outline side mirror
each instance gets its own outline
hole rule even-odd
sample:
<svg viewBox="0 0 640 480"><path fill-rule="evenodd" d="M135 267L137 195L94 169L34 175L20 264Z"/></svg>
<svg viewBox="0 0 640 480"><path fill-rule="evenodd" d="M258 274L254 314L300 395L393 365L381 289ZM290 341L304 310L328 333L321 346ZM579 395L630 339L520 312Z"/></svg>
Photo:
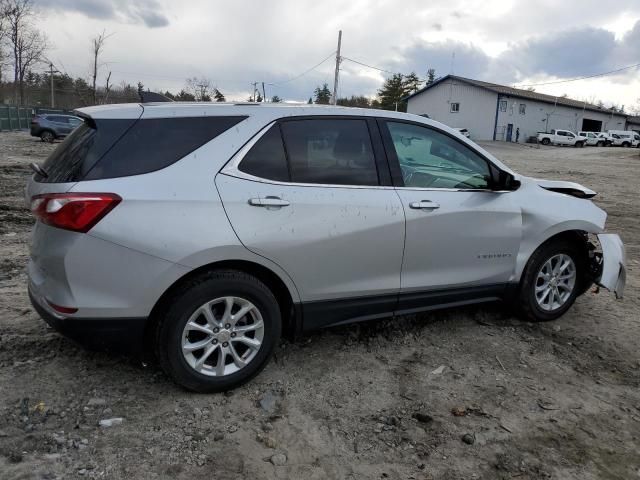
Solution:
<svg viewBox="0 0 640 480"><path fill-rule="evenodd" d="M521 183L511 174L507 172L503 171L499 171L498 180L496 187L496 190L500 190L513 191L518 189Z"/></svg>
<svg viewBox="0 0 640 480"><path fill-rule="evenodd" d="M499 169L493 165L491 165L491 176L493 180L492 190L497 191L513 191L518 189L521 183L511 174L505 171Z"/></svg>

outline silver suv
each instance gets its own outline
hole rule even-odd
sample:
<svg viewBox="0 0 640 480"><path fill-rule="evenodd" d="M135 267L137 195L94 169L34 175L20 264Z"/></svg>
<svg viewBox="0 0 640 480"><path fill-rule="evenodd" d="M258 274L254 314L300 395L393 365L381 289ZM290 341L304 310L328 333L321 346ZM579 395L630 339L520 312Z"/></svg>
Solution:
<svg viewBox="0 0 640 480"><path fill-rule="evenodd" d="M29 293L34 307L51 326L81 341L141 349L146 340L154 346L161 367L178 383L195 391L218 391L232 388L256 375L267 363L282 333L499 299L514 303L523 316L531 320L551 320L561 316L594 281L621 296L625 280L624 249L618 235L604 233L606 214L589 200L596 193L575 183L533 179L518 175L486 151L451 128L424 117L385 111L331 107L167 103L102 106L78 110L85 122L56 149L28 183L27 198L36 217L29 262Z"/></svg>

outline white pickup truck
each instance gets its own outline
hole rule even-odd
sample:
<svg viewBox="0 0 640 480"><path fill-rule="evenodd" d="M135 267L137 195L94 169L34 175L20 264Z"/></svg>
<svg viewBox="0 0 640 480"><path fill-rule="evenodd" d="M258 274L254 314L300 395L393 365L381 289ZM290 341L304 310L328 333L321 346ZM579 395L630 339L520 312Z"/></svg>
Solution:
<svg viewBox="0 0 640 480"><path fill-rule="evenodd" d="M573 132L566 130L552 129L550 133L539 132L537 138L538 142L544 145L548 145L552 144L557 145L567 145L581 148L584 147L586 139L578 136Z"/></svg>

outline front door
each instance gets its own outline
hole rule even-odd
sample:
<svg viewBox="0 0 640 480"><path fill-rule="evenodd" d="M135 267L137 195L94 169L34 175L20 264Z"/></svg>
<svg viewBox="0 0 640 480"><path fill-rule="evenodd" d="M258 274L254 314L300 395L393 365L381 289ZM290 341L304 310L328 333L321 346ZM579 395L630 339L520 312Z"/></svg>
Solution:
<svg viewBox="0 0 640 480"><path fill-rule="evenodd" d="M513 128L513 123L512 125L511 123L507 125L506 141L509 142L513 141L512 140Z"/></svg>
<svg viewBox="0 0 640 480"><path fill-rule="evenodd" d="M504 289L505 284L514 280L516 259L520 244L522 221L520 208L513 203L513 195L509 192L497 192L490 189L490 170L487 160L457 139L432 127L398 121L383 121L383 133L398 195L402 202L406 218L406 235L401 280L400 311L417 307L436 292L456 291L451 302L485 296L491 296ZM433 301L440 304L446 296Z"/></svg>
<svg viewBox="0 0 640 480"><path fill-rule="evenodd" d="M351 318L393 312L400 286L400 272L404 242L404 216L400 200L390 184L388 168L383 163L383 150L378 136L371 140L369 129L377 126L375 122L357 118L330 118L314 117L310 119L289 119L275 124L258 139L247 145L216 178L216 184L232 225L242 243L250 250L275 262L291 276L302 298L305 325L313 327L327 325Z"/></svg>

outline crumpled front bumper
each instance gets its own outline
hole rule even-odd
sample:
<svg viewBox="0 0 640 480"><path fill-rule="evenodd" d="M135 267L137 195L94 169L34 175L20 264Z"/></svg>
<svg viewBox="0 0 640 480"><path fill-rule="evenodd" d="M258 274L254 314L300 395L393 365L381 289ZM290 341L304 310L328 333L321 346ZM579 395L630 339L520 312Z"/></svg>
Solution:
<svg viewBox="0 0 640 480"><path fill-rule="evenodd" d="M597 235L602 251L602 269L600 277L595 283L613 292L617 298L622 298L626 282L626 261L625 248L618 234L599 234Z"/></svg>

